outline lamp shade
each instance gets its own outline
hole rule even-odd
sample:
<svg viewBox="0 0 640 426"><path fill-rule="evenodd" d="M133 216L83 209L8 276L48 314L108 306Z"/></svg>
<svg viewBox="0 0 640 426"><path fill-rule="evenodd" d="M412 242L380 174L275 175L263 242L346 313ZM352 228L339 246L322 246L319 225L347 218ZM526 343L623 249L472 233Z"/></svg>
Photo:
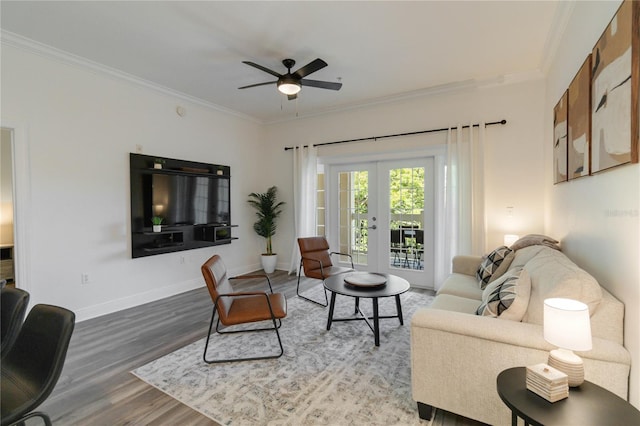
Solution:
<svg viewBox="0 0 640 426"><path fill-rule="evenodd" d="M592 350L592 345L589 310L587 305L581 302L575 300L562 298L552 298L544 300L544 339L548 342L560 348L564 349L580 351Z"/></svg>

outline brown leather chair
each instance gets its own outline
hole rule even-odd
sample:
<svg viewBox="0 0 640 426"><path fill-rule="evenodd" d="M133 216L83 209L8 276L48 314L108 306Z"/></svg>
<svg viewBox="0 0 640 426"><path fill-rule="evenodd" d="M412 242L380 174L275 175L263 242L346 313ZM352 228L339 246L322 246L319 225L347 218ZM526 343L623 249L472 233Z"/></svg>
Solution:
<svg viewBox="0 0 640 426"><path fill-rule="evenodd" d="M267 275L247 275L236 277L227 277L226 268L219 255L214 255L202 265L201 270L214 305L203 356L203 360L208 363L216 363L234 361L243 361L274 358L280 357L284 352L278 329L281 325L281 319L286 317L287 313L286 299L282 293L274 293ZM274 330L276 334L280 348L280 354L256 357L213 360L208 360L206 356L216 311L218 315L218 320L216 326L216 333L223 334L245 332ZM229 280L246 279L253 278L266 278L270 292L235 292ZM263 321L272 320L273 327L246 329L231 331L221 331L218 325L230 326Z"/></svg>
<svg viewBox="0 0 640 426"><path fill-rule="evenodd" d="M324 304L301 295L299 291L301 271L304 267L304 276L317 279L324 281L328 277L342 273L354 271L352 256L350 254L334 252L329 252L329 245L325 237L308 237L297 239L300 250L301 258L298 275L297 290L296 290L298 297L325 307L329 305L326 291L324 292L325 300ZM351 263L351 268L340 267L332 265L331 255L338 255L349 256Z"/></svg>

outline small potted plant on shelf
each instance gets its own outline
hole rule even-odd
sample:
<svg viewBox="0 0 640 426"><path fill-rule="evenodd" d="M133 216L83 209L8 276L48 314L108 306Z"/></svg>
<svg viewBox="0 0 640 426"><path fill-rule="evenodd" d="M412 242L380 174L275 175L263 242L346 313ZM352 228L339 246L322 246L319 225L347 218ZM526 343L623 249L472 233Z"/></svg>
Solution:
<svg viewBox="0 0 640 426"><path fill-rule="evenodd" d="M163 221L163 218L159 216L153 216L151 219L151 220L153 227L153 232L161 232L161 225Z"/></svg>
<svg viewBox="0 0 640 426"><path fill-rule="evenodd" d="M258 235L266 239L266 252L263 253L261 258L263 270L267 273L271 273L275 271L275 267L277 263L277 254L272 251L272 238L275 234L276 230L276 220L282 212L281 207L286 203L282 202L277 202L277 187L273 186L264 193L253 193L249 194L248 203L256 209L256 213L258 220L254 223L253 228Z"/></svg>
<svg viewBox="0 0 640 426"><path fill-rule="evenodd" d="M157 169L162 169L166 161L163 159L159 158L155 158L154 161L154 168Z"/></svg>

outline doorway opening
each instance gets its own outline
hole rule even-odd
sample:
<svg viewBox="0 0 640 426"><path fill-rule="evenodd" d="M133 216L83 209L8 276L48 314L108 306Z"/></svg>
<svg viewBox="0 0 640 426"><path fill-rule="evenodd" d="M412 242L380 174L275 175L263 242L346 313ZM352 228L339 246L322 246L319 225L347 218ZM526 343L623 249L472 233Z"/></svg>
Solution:
<svg viewBox="0 0 640 426"><path fill-rule="evenodd" d="M13 130L5 127L1 128L0 149L0 280L3 284L16 287L15 261L14 220L14 172L13 149Z"/></svg>

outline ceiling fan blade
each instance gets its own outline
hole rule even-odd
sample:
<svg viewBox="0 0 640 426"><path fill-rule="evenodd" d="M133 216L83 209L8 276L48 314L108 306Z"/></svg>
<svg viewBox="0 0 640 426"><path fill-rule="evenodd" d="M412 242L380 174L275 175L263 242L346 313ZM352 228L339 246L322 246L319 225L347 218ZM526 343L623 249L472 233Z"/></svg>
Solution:
<svg viewBox="0 0 640 426"><path fill-rule="evenodd" d="M250 61L243 61L243 63L251 66L261 70L272 75L276 77L281 77L281 74L255 63Z"/></svg>
<svg viewBox="0 0 640 426"><path fill-rule="evenodd" d="M297 99L297 94L292 94L294 95L287 95L287 97L289 101Z"/></svg>
<svg viewBox="0 0 640 426"><path fill-rule="evenodd" d="M328 64L320 58L318 58L313 61L294 72L292 75L298 78L302 78L327 66Z"/></svg>
<svg viewBox="0 0 640 426"><path fill-rule="evenodd" d="M306 86L334 90L338 90L342 87L342 83L329 82L325 81L321 81L305 79L301 79L300 82L302 86Z"/></svg>
<svg viewBox="0 0 640 426"><path fill-rule="evenodd" d="M269 85L277 83L277 81L273 81L271 82L267 82L254 84L241 87L237 88L240 89L244 89L248 88L261 86L265 85Z"/></svg>

